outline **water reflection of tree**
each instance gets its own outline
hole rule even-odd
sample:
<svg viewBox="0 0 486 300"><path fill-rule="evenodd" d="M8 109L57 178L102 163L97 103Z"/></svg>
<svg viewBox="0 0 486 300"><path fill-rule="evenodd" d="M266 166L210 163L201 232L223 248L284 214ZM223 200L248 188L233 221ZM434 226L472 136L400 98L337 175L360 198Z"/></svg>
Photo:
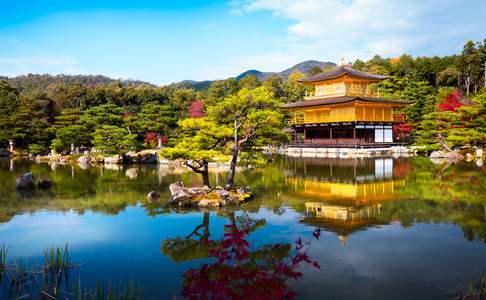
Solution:
<svg viewBox="0 0 486 300"><path fill-rule="evenodd" d="M229 213L230 224L225 225L223 237L219 240L209 240L209 213L204 213L203 223L195 227L194 231L184 238L169 239L162 241L162 252L177 261L199 258L213 258L213 262L204 264L200 268L187 270L183 276L183 284L182 295L190 299L289 299L294 298L296 294L287 284L289 279L298 279L303 276L302 268L307 265L319 267L318 263L312 260L307 254L311 242L297 241L293 252L290 244L277 243L264 245L258 248L250 245L246 238L254 231L265 224L265 220L253 220L246 215L235 217L234 213ZM314 238L319 238L321 230L317 229L314 233ZM194 235L200 239L193 239ZM202 234L198 233L202 228Z"/></svg>
<svg viewBox="0 0 486 300"><path fill-rule="evenodd" d="M201 224L197 225L191 233L184 237L179 237L171 239L167 239L162 242L161 250L163 254L169 256L175 261L185 261L193 259L205 258L209 256L209 252L215 247L215 243L209 243L210 232L209 230L210 212L207 211L203 213L203 220Z"/></svg>

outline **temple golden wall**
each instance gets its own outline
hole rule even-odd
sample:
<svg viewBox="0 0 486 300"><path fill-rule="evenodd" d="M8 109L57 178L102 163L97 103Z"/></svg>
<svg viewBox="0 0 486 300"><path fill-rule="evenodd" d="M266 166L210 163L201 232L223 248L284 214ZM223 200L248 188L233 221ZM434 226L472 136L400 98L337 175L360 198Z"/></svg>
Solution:
<svg viewBox="0 0 486 300"><path fill-rule="evenodd" d="M334 109L325 108L310 110L306 110L304 116L304 123L318 123L327 122L350 121L356 121L356 114L354 105L350 105L348 106L344 106L333 108Z"/></svg>
<svg viewBox="0 0 486 300"><path fill-rule="evenodd" d="M353 104L331 106L312 109L304 109L291 112L291 117L288 123L291 124L307 124L318 123L341 122L363 121L382 122L403 122L401 115L394 115L394 106L385 104L373 104L351 103Z"/></svg>
<svg viewBox="0 0 486 300"><path fill-rule="evenodd" d="M331 97L335 97L348 95L352 96L375 97L379 96L378 91L370 88L370 82L346 77L346 78L324 81L326 82L318 82L314 84L315 88L313 92L307 94L305 99L309 100L316 99Z"/></svg>

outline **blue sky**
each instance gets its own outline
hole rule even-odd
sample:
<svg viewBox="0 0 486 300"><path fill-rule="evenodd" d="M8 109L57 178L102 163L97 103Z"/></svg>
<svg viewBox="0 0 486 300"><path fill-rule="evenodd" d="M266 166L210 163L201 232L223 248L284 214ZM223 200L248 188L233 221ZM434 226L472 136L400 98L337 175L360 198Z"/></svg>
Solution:
<svg viewBox="0 0 486 300"><path fill-rule="evenodd" d="M378 0L241 0L219 1L210 0L190 1L122 1L86 0L82 1L46 0L16 1L0 0L0 74L11 76L28 73L103 74L111 77L139 79L161 84L188 79L202 80L224 78L237 75L246 70L279 71L304 60L313 59L337 62L342 55L348 62L357 58L366 59L376 54L392 58L406 52L415 56L430 55L445 55L457 53L468 39L479 40L486 38L486 0L454 1L450 0L408 1Z"/></svg>

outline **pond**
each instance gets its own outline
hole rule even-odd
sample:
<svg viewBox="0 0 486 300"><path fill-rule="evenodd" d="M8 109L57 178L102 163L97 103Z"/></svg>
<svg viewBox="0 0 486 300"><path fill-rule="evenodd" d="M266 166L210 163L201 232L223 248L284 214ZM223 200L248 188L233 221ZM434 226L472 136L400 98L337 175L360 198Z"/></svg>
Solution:
<svg viewBox="0 0 486 300"><path fill-rule="evenodd" d="M169 184L180 180L186 185L201 185L200 177L183 169L176 169L165 166L74 166L6 160L0 161L0 243L9 247L8 258L27 257L31 265L44 261L44 248L68 244L70 260L78 266L79 280L84 289L98 284L121 288L129 281L142 289L144 298L153 299L182 298L181 292L189 283L182 278L189 270L200 271L203 264L213 264L216 260L208 249L221 244L226 224L249 222L255 225L245 238L250 252L261 253L258 249L279 249L285 244L284 254L266 252L274 260L262 259L262 270L279 260L290 257L298 240L309 241L306 254L321 266L302 265L303 277L286 281L298 299L453 299L454 291L464 289L478 278L486 268L486 167L464 162L453 164L434 164L427 158L327 159L277 157L267 167L238 173L236 182L250 186L257 195L255 199L233 210L184 211L169 208L164 201L169 197ZM44 191L20 192L14 189L16 175L30 171L39 179L50 179L53 183L52 188ZM223 184L226 173L213 170L210 181L214 184ZM159 201L149 201L146 196L151 189L163 195ZM319 239L312 237L317 227L321 229Z"/></svg>

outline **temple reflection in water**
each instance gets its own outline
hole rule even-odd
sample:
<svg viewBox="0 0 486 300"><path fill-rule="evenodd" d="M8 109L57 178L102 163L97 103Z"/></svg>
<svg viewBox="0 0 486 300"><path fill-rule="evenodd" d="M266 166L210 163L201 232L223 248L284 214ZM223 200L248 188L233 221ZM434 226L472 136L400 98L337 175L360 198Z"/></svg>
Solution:
<svg viewBox="0 0 486 300"><path fill-rule="evenodd" d="M287 182L292 191L291 196L305 200L306 216L302 219L303 223L320 227L326 230L335 232L344 245L350 234L369 227L384 224L380 217L380 209L383 202L395 200L401 197L399 191L405 185L404 177L409 171L411 167L408 160L390 158L356 159L310 158L295 160L292 165L292 170L288 170Z"/></svg>

